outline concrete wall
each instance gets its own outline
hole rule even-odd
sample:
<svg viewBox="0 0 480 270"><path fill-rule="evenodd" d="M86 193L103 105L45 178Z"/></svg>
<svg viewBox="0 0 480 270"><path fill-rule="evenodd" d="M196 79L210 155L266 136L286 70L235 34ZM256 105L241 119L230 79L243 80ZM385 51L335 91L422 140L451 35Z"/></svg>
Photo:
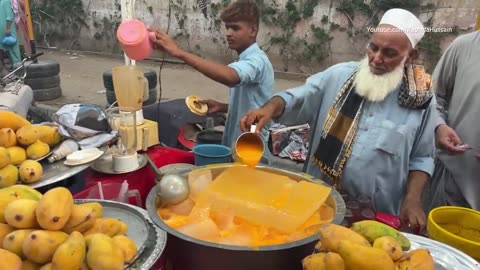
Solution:
<svg viewBox="0 0 480 270"><path fill-rule="evenodd" d="M53 41L49 45L61 48L114 53L120 53L121 49L116 41L113 24L106 23L105 18L112 22L119 21L118 0L82 0L84 8L87 12L87 17L83 19L88 24L74 34L78 42L73 45L71 40ZM224 62L232 61L235 56L225 45L222 31L215 31L214 21L207 17L198 9L197 0L174 0L175 3L184 3L186 7L186 18L183 30L178 26L178 22L174 17L176 10L172 10L173 18L170 22L170 33L174 35L182 32L189 35L189 39L181 36L178 40L182 47L206 57L211 58ZM283 71L310 73L339 62L359 59L364 55L367 39L357 37L353 39L348 37L347 33L337 30L332 33L331 54L321 63L308 64L291 61L286 65L278 48L274 47L270 48L269 55L276 69ZM465 31L471 31L476 21L477 14L480 10L480 0L423 0L423 4L431 3L436 5L436 9L420 14L421 20L425 21L433 16L433 23L435 27L449 27L456 26ZM321 0L316 8L312 17L299 23L295 30L295 35L299 37L310 36L310 24L321 26L321 18L325 15L329 17L331 21L343 27L348 27L349 20L344 14L336 9L337 0ZM137 0L135 16L149 25L166 30L169 23L168 16L168 0ZM271 35L279 30L274 28L261 25L258 41L260 45L267 46ZM354 25L359 29L370 19L358 14L354 20ZM454 36L445 39L441 46L446 47ZM284 5L287 0L276 0L280 5ZM160 57L160 53L156 53L151 57ZM217 3L223 0L211 0L212 3ZM209 7L207 14L213 12Z"/></svg>

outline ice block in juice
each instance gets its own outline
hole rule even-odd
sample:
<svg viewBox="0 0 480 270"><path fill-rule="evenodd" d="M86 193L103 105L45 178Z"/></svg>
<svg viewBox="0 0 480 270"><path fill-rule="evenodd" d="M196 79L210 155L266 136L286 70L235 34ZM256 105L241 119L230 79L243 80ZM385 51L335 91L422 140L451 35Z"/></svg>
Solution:
<svg viewBox="0 0 480 270"><path fill-rule="evenodd" d="M265 226L289 233L294 231L308 220L320 207L326 200L330 193L331 188L306 181L297 182L285 176L241 166L234 166L221 173L205 191L211 206L211 210L233 210L235 215L255 224Z"/></svg>

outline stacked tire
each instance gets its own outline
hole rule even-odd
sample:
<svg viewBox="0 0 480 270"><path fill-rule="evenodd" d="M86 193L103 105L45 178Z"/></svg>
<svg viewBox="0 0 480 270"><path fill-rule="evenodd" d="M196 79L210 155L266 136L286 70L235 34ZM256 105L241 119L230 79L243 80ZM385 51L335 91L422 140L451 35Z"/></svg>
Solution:
<svg viewBox="0 0 480 270"><path fill-rule="evenodd" d="M149 92L148 99L143 101L143 106L149 105L153 104L157 102L157 82L158 84L157 73L153 70L147 68L144 72L144 76L148 81L149 88ZM106 97L108 105L113 104L116 100L112 76L112 71L110 70L103 73L103 80L104 86L106 90Z"/></svg>
<svg viewBox="0 0 480 270"><path fill-rule="evenodd" d="M60 66L57 62L49 60L39 60L35 63L26 63L27 69L27 75L25 79L25 84L32 88L35 101L45 101L52 100L58 98L62 96L62 91L60 83Z"/></svg>

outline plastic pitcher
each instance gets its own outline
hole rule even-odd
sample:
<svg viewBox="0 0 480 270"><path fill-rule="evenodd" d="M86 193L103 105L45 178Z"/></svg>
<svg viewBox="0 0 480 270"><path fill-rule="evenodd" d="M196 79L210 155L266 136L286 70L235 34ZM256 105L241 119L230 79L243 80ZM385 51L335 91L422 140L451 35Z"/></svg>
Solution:
<svg viewBox="0 0 480 270"><path fill-rule="evenodd" d="M117 38L121 44L123 48L125 53L130 59L137 60L142 60L148 57L153 51L153 45L150 40L150 36L156 35L152 32L149 32L147 28L144 23L138 20L127 20L121 23L117 31Z"/></svg>
<svg viewBox="0 0 480 270"><path fill-rule="evenodd" d="M97 186L94 186L89 192L87 196L88 199L94 199L111 200L125 203L129 203L130 198L134 198L137 206L142 207L142 201L140 193L138 190L128 190L128 183L125 179L122 184L118 183L112 182L107 183L97 182Z"/></svg>

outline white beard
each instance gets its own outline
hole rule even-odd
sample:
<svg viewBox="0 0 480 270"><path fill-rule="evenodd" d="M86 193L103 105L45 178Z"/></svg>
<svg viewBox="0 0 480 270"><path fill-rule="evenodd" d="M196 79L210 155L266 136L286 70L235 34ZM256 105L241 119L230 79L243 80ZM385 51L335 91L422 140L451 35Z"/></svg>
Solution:
<svg viewBox="0 0 480 270"><path fill-rule="evenodd" d="M404 73L404 66L406 61L408 57L405 57L402 61L400 65L390 72L382 75L377 75L371 72L368 61L368 58L364 58L360 63L354 82L355 89L357 94L365 98L369 101L376 102L382 101L399 86L402 80Z"/></svg>

